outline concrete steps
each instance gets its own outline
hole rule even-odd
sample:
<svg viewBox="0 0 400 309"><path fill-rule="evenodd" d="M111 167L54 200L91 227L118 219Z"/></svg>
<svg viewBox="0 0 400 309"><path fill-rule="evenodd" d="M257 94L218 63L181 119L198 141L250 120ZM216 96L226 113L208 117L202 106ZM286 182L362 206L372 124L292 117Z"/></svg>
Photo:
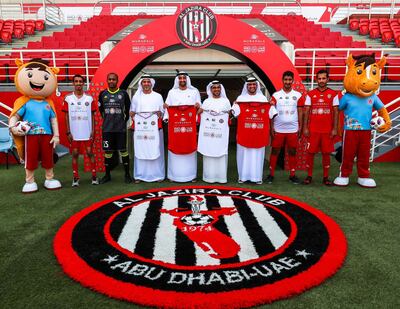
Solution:
<svg viewBox="0 0 400 309"><path fill-rule="evenodd" d="M395 119L393 119L394 118L400 115L400 111L399 111L389 114L392 119L392 128L391 130L382 134L378 133L377 134L375 141L375 145L382 143L382 145L380 145L373 150L370 151L374 151L374 158L377 158L382 155L390 151L396 147L398 147L398 143L400 134L400 120L399 118ZM392 138L388 140L387 141L388 138Z"/></svg>

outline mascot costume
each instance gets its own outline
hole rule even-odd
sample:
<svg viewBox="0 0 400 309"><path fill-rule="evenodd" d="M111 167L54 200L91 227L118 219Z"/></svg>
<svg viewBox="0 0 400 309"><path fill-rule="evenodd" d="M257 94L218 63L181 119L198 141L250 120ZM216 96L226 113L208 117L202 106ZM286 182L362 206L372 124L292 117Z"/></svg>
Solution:
<svg viewBox="0 0 400 309"><path fill-rule="evenodd" d="M375 93L380 88L381 75L381 71L386 62L386 58L382 57L377 63L375 60L375 54L370 55L354 56L350 54L346 62L348 70L344 78L344 87L346 92L340 100L339 109L344 112L344 125L343 148L342 163L340 167L340 175L334 180L334 184L340 186L347 186L349 183L349 177L352 172L353 165L355 157L357 158L358 184L363 187L371 188L376 187L375 179L370 178L369 158L370 154L371 132L371 121L373 109L377 110L380 117L384 118L384 123L376 129L381 133L391 129L391 123L389 115L382 102Z"/></svg>
<svg viewBox="0 0 400 309"><path fill-rule="evenodd" d="M58 68L50 68L47 62L41 59L33 59L29 62L24 64L21 60L17 59L16 62L18 69L15 75L15 81L16 89L23 95L14 102L14 107L9 120L9 126L15 142L21 161L25 162L26 182L22 190L23 193L31 193L37 191L38 187L34 178L34 171L37 169L39 160L42 166L45 170L45 175L46 179L43 186L47 189L52 190L61 188L61 184L58 180L54 179L53 168L53 150L59 142L59 133L58 126L54 104L50 97L57 89L57 78Z"/></svg>

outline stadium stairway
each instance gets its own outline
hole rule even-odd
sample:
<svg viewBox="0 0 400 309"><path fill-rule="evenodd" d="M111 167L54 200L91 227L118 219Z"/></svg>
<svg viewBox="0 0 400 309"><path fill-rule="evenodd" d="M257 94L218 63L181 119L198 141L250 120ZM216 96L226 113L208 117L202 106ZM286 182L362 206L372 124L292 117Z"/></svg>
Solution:
<svg viewBox="0 0 400 309"><path fill-rule="evenodd" d="M390 116L392 120L392 129L386 132L381 134L377 133L375 140L375 145L373 144L371 149L374 153L373 156L374 159L379 157L391 151L397 147L400 147L399 141L400 131L400 110L391 113Z"/></svg>

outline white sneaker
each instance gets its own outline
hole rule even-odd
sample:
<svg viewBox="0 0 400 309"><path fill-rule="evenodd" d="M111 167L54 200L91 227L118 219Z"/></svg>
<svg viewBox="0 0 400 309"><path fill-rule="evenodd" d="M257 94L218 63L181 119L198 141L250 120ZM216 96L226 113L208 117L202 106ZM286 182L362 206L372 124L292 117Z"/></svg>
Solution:
<svg viewBox="0 0 400 309"><path fill-rule="evenodd" d="M370 178L358 178L357 182L360 186L368 188L374 188L376 187L376 183L374 179Z"/></svg>
<svg viewBox="0 0 400 309"><path fill-rule="evenodd" d="M77 178L73 178L72 185L72 187L78 187L79 185L79 180L81 179Z"/></svg>
<svg viewBox="0 0 400 309"><path fill-rule="evenodd" d="M32 182L34 183L25 183L25 184L22 189L22 193L32 193L38 191L38 187L36 182Z"/></svg>
<svg viewBox="0 0 400 309"><path fill-rule="evenodd" d="M58 180L54 179L49 179L51 180L45 180L44 185L44 187L48 190L56 190L61 188L62 186L60 182Z"/></svg>
<svg viewBox="0 0 400 309"><path fill-rule="evenodd" d="M333 183L337 186L348 186L349 182L349 177L342 177L338 176L340 177L336 177Z"/></svg>
<svg viewBox="0 0 400 309"><path fill-rule="evenodd" d="M97 177L92 177L91 184L94 185L99 185L99 181Z"/></svg>

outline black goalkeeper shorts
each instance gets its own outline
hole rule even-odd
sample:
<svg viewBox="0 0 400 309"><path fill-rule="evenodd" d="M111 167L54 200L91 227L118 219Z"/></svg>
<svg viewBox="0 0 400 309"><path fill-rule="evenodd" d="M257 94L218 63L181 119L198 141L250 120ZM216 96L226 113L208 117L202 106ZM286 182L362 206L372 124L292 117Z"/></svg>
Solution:
<svg viewBox="0 0 400 309"><path fill-rule="evenodd" d="M126 151L127 149L126 140L127 142L127 133L125 132L103 132L103 150L106 151Z"/></svg>

